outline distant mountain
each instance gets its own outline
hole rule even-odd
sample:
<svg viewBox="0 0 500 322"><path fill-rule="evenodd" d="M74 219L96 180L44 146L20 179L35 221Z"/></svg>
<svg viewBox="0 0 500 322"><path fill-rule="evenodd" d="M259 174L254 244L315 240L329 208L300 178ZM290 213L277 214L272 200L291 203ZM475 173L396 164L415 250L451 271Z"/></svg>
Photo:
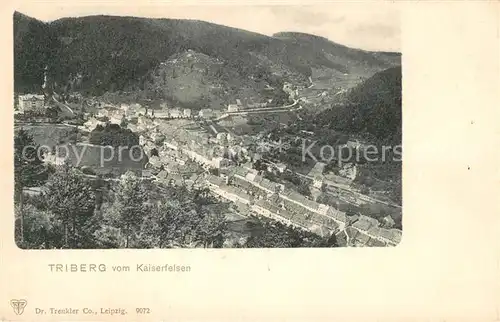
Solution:
<svg viewBox="0 0 500 322"><path fill-rule="evenodd" d="M343 73L351 73L356 72L365 76L368 74L401 64L401 54L388 52L376 52L350 48L346 46L338 44L326 38L309 34L297 32L281 32L273 35L272 37L285 41L292 50L291 53L296 53L306 52L309 57L308 63L311 67L328 68L334 69Z"/></svg>
<svg viewBox="0 0 500 322"><path fill-rule="evenodd" d="M359 136L364 136L379 142L397 144L401 144L402 126L402 72L401 67L393 67L377 73L348 92L346 96L346 104L342 106L335 106L320 113L315 118L319 125L326 126L341 132L352 134Z"/></svg>
<svg viewBox="0 0 500 322"><path fill-rule="evenodd" d="M385 68L399 64L398 54L374 53L345 47L316 36L294 33L282 33L271 37L243 30L201 21L169 19L151 19L130 17L98 16L59 19L50 23L44 23L15 12L14 17L16 92L40 87L43 67L48 64L50 75L58 91L71 90L91 93L97 95L110 91L154 87L157 91L158 78L151 86L147 84L154 80L150 75L159 69L162 62L172 61L174 55L184 55L189 49L202 56L208 65L202 68L210 70L213 62L221 62L223 67L219 73L204 78L203 82L215 82L222 86L221 91L226 94L224 99L231 99L234 90L228 87L232 78L241 88L250 88L257 84L259 89L263 83L278 88L284 80L297 84L308 84L308 77L312 75L314 69L337 71L341 77L350 70L366 78ZM186 87L179 79L190 80L194 77L190 66L177 66L177 80L167 74L163 82L177 84L160 91L174 97L190 96L182 92Z"/></svg>

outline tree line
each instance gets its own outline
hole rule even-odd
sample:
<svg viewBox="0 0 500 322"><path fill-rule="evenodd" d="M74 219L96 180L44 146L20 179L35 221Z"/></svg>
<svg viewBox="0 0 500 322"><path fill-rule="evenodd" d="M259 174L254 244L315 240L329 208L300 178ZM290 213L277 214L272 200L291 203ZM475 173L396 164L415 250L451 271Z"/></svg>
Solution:
<svg viewBox="0 0 500 322"><path fill-rule="evenodd" d="M107 123L105 126L99 124L92 130L90 134L89 141L92 144L98 145L118 147L122 146L126 147L130 147L139 145L139 136L135 133L129 129L125 129L116 124Z"/></svg>

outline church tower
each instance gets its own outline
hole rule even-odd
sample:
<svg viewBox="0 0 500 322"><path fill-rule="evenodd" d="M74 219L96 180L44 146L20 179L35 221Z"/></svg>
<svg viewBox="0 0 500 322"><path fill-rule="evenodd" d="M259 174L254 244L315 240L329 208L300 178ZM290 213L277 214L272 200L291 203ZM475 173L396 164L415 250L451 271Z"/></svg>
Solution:
<svg viewBox="0 0 500 322"><path fill-rule="evenodd" d="M46 65L44 69L44 81L42 85L42 89L45 91L47 89L48 85L48 66Z"/></svg>
<svg viewBox="0 0 500 322"><path fill-rule="evenodd" d="M42 89L43 93L46 98L50 98L52 94L52 87L50 83L50 79L48 73L48 66L46 65L44 69L44 76L43 80Z"/></svg>

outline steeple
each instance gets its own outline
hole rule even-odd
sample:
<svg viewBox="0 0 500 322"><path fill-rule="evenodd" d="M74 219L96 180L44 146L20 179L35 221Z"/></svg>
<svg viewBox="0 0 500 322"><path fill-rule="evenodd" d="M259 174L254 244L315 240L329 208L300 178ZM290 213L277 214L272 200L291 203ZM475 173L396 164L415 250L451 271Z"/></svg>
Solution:
<svg viewBox="0 0 500 322"><path fill-rule="evenodd" d="M46 98L47 99L51 98L52 94L52 86L48 71L49 69L48 65L46 65L44 69L44 78L42 86L42 91Z"/></svg>
<svg viewBox="0 0 500 322"><path fill-rule="evenodd" d="M45 90L48 86L48 66L46 65L44 69L44 81L42 85L42 89L44 89Z"/></svg>

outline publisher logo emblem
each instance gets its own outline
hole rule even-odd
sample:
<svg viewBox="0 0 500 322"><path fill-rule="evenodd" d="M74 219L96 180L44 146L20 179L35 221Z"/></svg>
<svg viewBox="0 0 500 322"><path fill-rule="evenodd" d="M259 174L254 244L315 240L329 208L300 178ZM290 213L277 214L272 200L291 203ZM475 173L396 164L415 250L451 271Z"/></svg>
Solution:
<svg viewBox="0 0 500 322"><path fill-rule="evenodd" d="M20 300L14 299L10 301L10 303L13 308L14 312L18 315L22 315L27 304L27 301L23 299L18 299Z"/></svg>

